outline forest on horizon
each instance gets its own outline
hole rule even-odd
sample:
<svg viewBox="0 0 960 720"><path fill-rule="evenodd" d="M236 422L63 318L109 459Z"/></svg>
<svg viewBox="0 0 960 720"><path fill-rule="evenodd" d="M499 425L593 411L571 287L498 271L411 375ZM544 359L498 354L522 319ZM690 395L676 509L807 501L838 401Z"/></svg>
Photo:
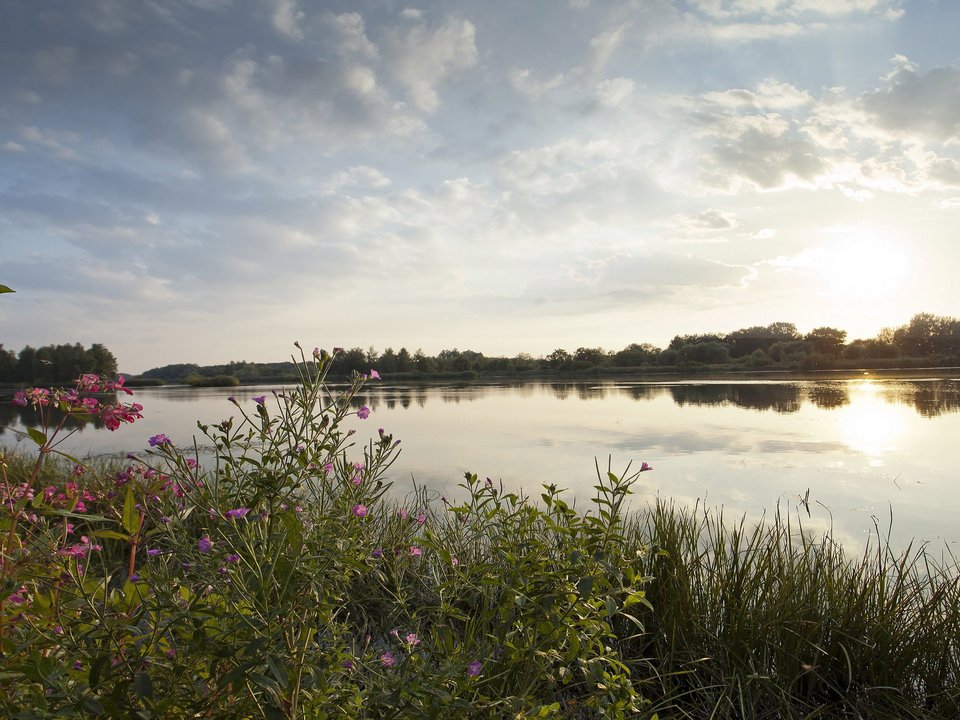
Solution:
<svg viewBox="0 0 960 720"><path fill-rule="evenodd" d="M702 367L723 370L809 370L960 365L960 319L920 312L902 327L882 329L875 338L846 341L846 331L824 326L803 334L789 321L742 328L728 333L710 332L675 336L665 349L646 343L631 343L618 352L584 346L572 351L560 348L541 358L524 352L512 357L495 357L471 350L446 349L434 356L417 351L353 347L337 353L330 368L333 378L374 369L401 379L529 375L567 373L606 373L695 370ZM63 384L87 372L109 375L117 374L117 362L112 352L99 343L87 349L77 343L34 348L27 346L18 353L0 347L0 384ZM137 384L186 383L196 385L228 385L297 380L296 369L292 361L268 363L233 361L222 365L172 364L151 369L130 379Z"/></svg>

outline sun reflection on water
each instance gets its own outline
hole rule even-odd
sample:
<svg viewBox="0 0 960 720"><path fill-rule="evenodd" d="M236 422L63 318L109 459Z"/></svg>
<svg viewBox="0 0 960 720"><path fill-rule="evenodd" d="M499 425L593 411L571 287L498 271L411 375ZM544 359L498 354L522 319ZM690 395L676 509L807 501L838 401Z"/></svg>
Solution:
<svg viewBox="0 0 960 720"><path fill-rule="evenodd" d="M898 444L906 429L902 406L887 403L879 394L880 386L869 379L850 386L851 404L837 410L837 417L843 440L850 448L868 457L871 466L879 467L883 465L883 455L897 449Z"/></svg>

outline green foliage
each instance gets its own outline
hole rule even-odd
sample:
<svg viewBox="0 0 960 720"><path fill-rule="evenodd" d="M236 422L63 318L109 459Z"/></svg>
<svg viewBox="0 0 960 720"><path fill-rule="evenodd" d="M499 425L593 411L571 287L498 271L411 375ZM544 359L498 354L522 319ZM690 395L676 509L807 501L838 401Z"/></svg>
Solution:
<svg viewBox="0 0 960 720"><path fill-rule="evenodd" d="M384 477L399 447L385 430L359 448L345 425L368 414L354 402L367 377L358 374L344 391L332 392L325 383L333 358L317 350L313 361L301 360L297 387L255 399L250 409L235 402L235 415L213 426L199 426L212 452L175 448L164 435L155 436L143 461L102 480L80 475L83 484L61 480L48 492L35 492L46 472L43 452L29 473L4 466L4 488L19 488L3 506L4 557L0 641L5 666L0 676L0 712L11 717L107 716L112 717L358 718L419 717L628 717L643 706L621 649L640 629L640 616L647 610L640 552L623 538L624 506L634 475L602 474L593 511L581 514L567 505L556 488L546 490L543 508L469 474L463 504L432 507L421 492L403 507L387 501ZM55 442L56 429L37 441L46 447Z"/></svg>
<svg viewBox="0 0 960 720"><path fill-rule="evenodd" d="M893 553L878 528L876 544L870 544L859 558L847 558L832 536L812 537L778 513L771 521L749 526L744 520L730 523L718 512L682 509L662 500L632 529L659 551L647 571L654 577L647 594L656 609L648 634L639 639L634 652L651 667L649 695L664 698L660 705L685 717L742 718L876 717L949 718L960 716L960 658L956 641L960 634L960 570L952 555L938 561L925 547Z"/></svg>

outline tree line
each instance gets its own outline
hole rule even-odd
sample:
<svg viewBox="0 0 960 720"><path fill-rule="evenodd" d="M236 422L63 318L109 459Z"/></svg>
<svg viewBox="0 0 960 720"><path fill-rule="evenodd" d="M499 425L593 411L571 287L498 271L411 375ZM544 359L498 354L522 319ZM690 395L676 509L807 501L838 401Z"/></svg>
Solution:
<svg viewBox="0 0 960 720"><path fill-rule="evenodd" d="M0 384L26 384L47 386L67 384L83 374L90 373L115 377L118 372L117 361L113 353L102 344L94 343L87 349L81 343L53 345L48 345L37 348L26 346L17 353L12 350L7 350L0 342Z"/></svg>
<svg viewBox="0 0 960 720"><path fill-rule="evenodd" d="M512 357L487 356L472 350L445 349L433 357L418 349L411 353L405 346L397 350L353 347L337 354L330 369L333 377L374 369L397 377L468 378L480 375L533 375L541 373L616 372L662 368L691 368L709 366L732 369L821 369L850 367L919 366L960 364L960 320L921 312L901 327L883 329L875 338L846 341L847 331L823 326L801 334L794 323L782 322L744 328L725 333L716 332L675 336L665 349L648 343L633 343L618 351L607 351L602 348L580 347L573 351L560 348L541 358L524 352ZM148 370L142 377L171 382L185 382L195 384L224 383L227 378L243 383L294 381L298 378L292 362L266 363L235 361L221 365L174 364Z"/></svg>

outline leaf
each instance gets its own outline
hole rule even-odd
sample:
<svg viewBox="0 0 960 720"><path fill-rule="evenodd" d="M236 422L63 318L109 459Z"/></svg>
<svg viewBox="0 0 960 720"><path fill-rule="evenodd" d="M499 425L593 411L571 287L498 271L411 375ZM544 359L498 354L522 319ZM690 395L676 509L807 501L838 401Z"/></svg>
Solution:
<svg viewBox="0 0 960 720"><path fill-rule="evenodd" d="M91 537L99 538L114 539L129 541L132 536L111 530L101 529L103 530L97 530L90 533Z"/></svg>
<svg viewBox="0 0 960 720"><path fill-rule="evenodd" d="M44 433L40 431L35 428L30 427L26 429L30 438L41 448L46 445L47 441L47 437Z"/></svg>
<svg viewBox="0 0 960 720"><path fill-rule="evenodd" d="M581 596L585 596L589 595L593 588L594 582L593 578L589 576L582 577L577 583L576 586L578 592Z"/></svg>
<svg viewBox="0 0 960 720"><path fill-rule="evenodd" d="M152 681L149 674L145 671L136 673L133 684L136 694L142 698L153 698L153 688Z"/></svg>
<svg viewBox="0 0 960 720"><path fill-rule="evenodd" d="M125 530L132 536L136 535L140 527L140 516L135 506L135 503L132 484L128 484L124 504L122 519L122 524Z"/></svg>
<svg viewBox="0 0 960 720"><path fill-rule="evenodd" d="M0 294L8 293L12 293L17 292L5 285L0 284Z"/></svg>

